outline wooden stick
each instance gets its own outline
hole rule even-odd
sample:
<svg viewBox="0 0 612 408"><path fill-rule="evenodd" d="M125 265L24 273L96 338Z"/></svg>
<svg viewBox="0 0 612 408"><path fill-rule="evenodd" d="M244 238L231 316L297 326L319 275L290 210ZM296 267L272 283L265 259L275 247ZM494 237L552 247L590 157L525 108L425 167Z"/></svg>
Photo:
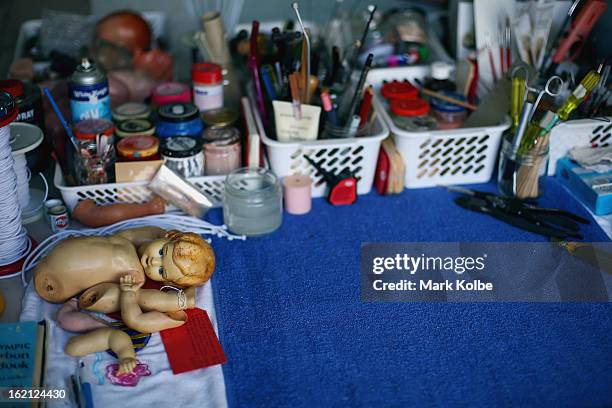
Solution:
<svg viewBox="0 0 612 408"><path fill-rule="evenodd" d="M421 91L423 94L437 98L457 105L473 111L479 108L475 105L456 99L432 90L426 88L422 88Z"/></svg>

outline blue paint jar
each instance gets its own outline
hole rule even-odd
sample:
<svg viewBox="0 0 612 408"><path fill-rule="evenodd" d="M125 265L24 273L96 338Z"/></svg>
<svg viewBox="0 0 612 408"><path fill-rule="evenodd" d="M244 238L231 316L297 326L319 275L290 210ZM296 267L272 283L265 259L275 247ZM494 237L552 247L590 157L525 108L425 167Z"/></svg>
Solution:
<svg viewBox="0 0 612 408"><path fill-rule="evenodd" d="M177 136L186 136L200 138L203 130L203 124L200 117L198 108L193 103L172 103L160 107L158 111L158 121L156 127L156 133L159 138L165 138Z"/></svg>

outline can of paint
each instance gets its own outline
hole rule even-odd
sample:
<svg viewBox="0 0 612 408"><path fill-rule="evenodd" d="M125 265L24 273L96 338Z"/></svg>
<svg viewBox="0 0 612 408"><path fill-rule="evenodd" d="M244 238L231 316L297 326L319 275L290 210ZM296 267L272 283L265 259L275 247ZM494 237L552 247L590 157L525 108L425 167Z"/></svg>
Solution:
<svg viewBox="0 0 612 408"><path fill-rule="evenodd" d="M85 119L100 119L111 120L112 116L110 106L110 102L108 81L104 73L86 58L83 58L81 64L78 65L75 71L69 78L69 92L72 122L75 124Z"/></svg>
<svg viewBox="0 0 612 408"><path fill-rule="evenodd" d="M49 209L48 214L51 229L54 233L63 230L67 229L69 224L68 213L67 208L63 205L59 205Z"/></svg>

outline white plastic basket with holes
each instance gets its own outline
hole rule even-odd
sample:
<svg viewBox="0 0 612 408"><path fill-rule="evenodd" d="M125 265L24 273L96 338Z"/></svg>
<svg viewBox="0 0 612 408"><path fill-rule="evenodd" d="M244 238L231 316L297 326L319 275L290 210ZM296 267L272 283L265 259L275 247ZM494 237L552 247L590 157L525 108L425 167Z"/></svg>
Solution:
<svg viewBox="0 0 612 408"><path fill-rule="evenodd" d="M127 203L138 203L147 201L151 198L152 192L147 188L148 182L146 181L119 183L114 183L80 186L67 186L64 179L60 167L56 165L54 180L55 186L60 190L64 202L71 211L78 202L89 198L95 200L97 204ZM206 176L187 179L211 199L214 207L221 207L222 203L225 175L217 176ZM174 206L168 206L167 211L177 210Z"/></svg>
<svg viewBox="0 0 612 408"><path fill-rule="evenodd" d="M612 145L612 117L598 119L584 119L568 121L557 126L551 131L550 144L550 157L548 167L548 175L554 175L556 170L557 161L566 155L572 149L576 147L591 147L595 148L602 147L606 147Z"/></svg>
<svg viewBox="0 0 612 408"><path fill-rule="evenodd" d="M432 187L437 185L466 184L487 182L493 174L503 133L510 125L509 117L502 123L484 127L418 132L408 132L397 127L387 111L386 102L378 93L383 81L424 79L429 73L429 67L425 66L373 69L369 73L367 81L374 89L374 105L393 136L397 147L405 162L405 186L409 188L417 188Z"/></svg>
<svg viewBox="0 0 612 408"><path fill-rule="evenodd" d="M330 139L296 142L281 142L271 139L266 135L256 110L254 110L263 143L266 147L268 160L272 171L281 178L287 176L297 174L309 175L313 181L311 192L312 197L321 197L327 194L328 188L321 175L304 159L304 154L320 164L322 168L336 175L345 170L351 171L358 178L357 191L359 195L366 194L370 192L374 179L378 155L381 143L389 134L389 130L383 121L377 116L372 125L368 125L368 135L355 138L339 139Z"/></svg>

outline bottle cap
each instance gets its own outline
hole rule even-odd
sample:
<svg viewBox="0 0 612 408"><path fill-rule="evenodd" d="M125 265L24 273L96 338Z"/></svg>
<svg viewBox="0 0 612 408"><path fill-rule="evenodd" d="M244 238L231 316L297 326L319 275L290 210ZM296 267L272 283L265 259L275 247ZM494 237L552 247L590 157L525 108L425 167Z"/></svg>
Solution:
<svg viewBox="0 0 612 408"><path fill-rule="evenodd" d="M136 135L153 135L155 132L155 126L149 120L141 119L130 119L122 122L117 125L116 134L119 137L124 137Z"/></svg>
<svg viewBox="0 0 612 408"><path fill-rule="evenodd" d="M127 158L140 158L153 156L158 153L159 145L159 141L155 136L141 135L134 136L129 136L122 139L117 143L117 150L120 155Z"/></svg>
<svg viewBox="0 0 612 408"><path fill-rule="evenodd" d="M147 119L150 115L151 111L149 107L145 104L138 102L129 102L122 104L115 108L112 113L113 119L120 122L121 121L132 119Z"/></svg>
<svg viewBox="0 0 612 408"><path fill-rule="evenodd" d="M203 121L207 126L214 127L226 127L231 126L238 121L239 117L239 112L230 108L218 108L220 109L209 110L201 113L201 117Z"/></svg>
<svg viewBox="0 0 612 408"><path fill-rule="evenodd" d="M159 119L166 122L183 122L190 121L195 119L199 119L199 110L194 104L190 103L174 103L161 106L158 111Z"/></svg>
<svg viewBox="0 0 612 408"><path fill-rule="evenodd" d="M445 62L438 61L431 64L431 78L438 80L448 80L450 77L452 69L451 65Z"/></svg>
<svg viewBox="0 0 612 408"><path fill-rule="evenodd" d="M428 103L424 100L419 98L415 98L413 99L401 99L391 100L390 105L391 112L396 115L401 116L406 116L413 117L426 115L429 111L430 108Z"/></svg>
<svg viewBox="0 0 612 408"><path fill-rule="evenodd" d="M154 87L151 94L151 100L153 104L160 106L172 103L187 103L191 102L191 90L188 85L178 82L165 82Z"/></svg>
<svg viewBox="0 0 612 408"><path fill-rule="evenodd" d="M389 100L394 99L413 99L418 97L418 89L411 84L406 80L401 82L396 80L386 83L381 87L381 92L382 96Z"/></svg>
<svg viewBox="0 0 612 408"><path fill-rule="evenodd" d="M24 94L24 85L22 81L14 79L9 79L5 80L0 80L0 90L4 91L10 94L14 98L18 98Z"/></svg>
<svg viewBox="0 0 612 408"><path fill-rule="evenodd" d="M177 158L184 158L193 156L202 151L202 141L199 139L183 136L177 136L164 139L162 141L160 149L162 156Z"/></svg>
<svg viewBox="0 0 612 408"><path fill-rule="evenodd" d="M218 84L222 82L222 69L220 65L212 63L206 62L192 64L192 80L194 83L207 84Z"/></svg>

